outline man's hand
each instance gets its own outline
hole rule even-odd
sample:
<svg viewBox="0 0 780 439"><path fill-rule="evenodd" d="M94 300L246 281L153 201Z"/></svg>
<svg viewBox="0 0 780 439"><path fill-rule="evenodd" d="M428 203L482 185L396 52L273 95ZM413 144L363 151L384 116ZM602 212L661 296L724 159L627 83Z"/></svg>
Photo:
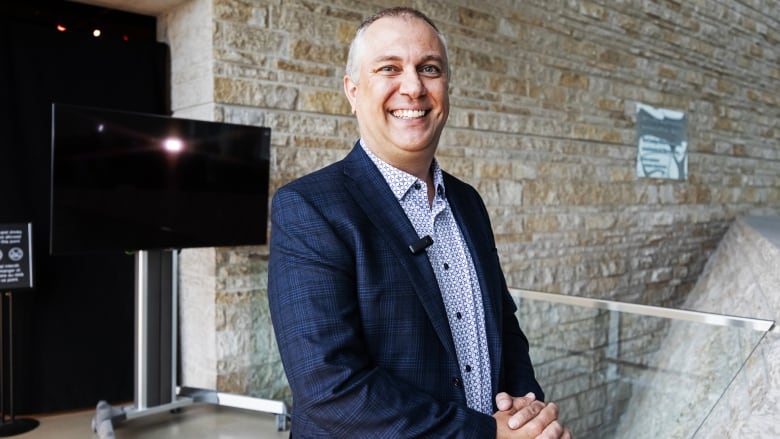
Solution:
<svg viewBox="0 0 780 439"><path fill-rule="evenodd" d="M496 401L499 411L493 415L497 423L497 438L534 438L571 439L571 435L568 429L564 427L557 421L558 413L558 406L553 403L546 404L536 400L534 394L530 393L522 397L513 397L503 392L496 396Z"/></svg>
<svg viewBox="0 0 780 439"><path fill-rule="evenodd" d="M523 425L538 415L541 410L545 408L545 403L536 400L534 393L529 393L522 397L513 397L505 392L501 392L496 397L496 404L500 412L507 412L510 416L507 424L510 429L516 429Z"/></svg>

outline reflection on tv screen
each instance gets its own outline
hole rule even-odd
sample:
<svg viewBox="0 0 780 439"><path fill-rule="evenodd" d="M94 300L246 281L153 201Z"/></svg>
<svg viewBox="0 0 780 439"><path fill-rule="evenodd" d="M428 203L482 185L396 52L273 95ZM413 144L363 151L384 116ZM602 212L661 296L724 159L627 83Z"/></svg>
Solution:
<svg viewBox="0 0 780 439"><path fill-rule="evenodd" d="M53 103L52 133L51 250L53 254L104 251L122 251L264 244L266 239L270 152L270 128L193 120Z"/></svg>

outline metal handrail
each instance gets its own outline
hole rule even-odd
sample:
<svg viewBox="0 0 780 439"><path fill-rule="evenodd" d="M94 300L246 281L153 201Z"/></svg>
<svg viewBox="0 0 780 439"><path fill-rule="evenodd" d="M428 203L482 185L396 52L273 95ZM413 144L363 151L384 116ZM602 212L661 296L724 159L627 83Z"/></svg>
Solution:
<svg viewBox="0 0 780 439"><path fill-rule="evenodd" d="M742 317L688 310L667 308L655 306L613 301L552 293L548 293L516 288L508 288L511 294L527 299L558 303L570 305L630 313L655 317L689 321L714 325L743 328L766 332L774 326L775 322L770 320Z"/></svg>

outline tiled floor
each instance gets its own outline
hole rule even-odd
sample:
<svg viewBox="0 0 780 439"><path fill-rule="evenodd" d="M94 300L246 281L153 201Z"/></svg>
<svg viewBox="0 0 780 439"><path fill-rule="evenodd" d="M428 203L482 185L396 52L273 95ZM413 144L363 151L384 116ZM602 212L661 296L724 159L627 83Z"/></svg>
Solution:
<svg viewBox="0 0 780 439"><path fill-rule="evenodd" d="M200 438L217 439L269 439L288 438L289 432L277 432L275 415L253 411L228 407L221 407L205 404L200 404L185 408L178 413L160 413L115 423L114 432L116 439L164 439L179 438L196 439ZM39 421L40 425L32 431L11 437L22 439L98 439L98 435L92 431L91 421L95 414L94 410L73 413L38 416L17 416L17 418L32 418Z"/></svg>

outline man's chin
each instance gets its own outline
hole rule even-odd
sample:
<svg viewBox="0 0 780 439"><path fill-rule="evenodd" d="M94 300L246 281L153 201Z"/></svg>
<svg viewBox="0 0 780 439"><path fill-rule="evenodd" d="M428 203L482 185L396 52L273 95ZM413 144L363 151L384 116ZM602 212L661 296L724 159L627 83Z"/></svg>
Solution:
<svg viewBox="0 0 780 439"><path fill-rule="evenodd" d="M428 149L431 145L435 146L438 142L438 137L429 131L419 132L413 132L413 130L404 130L394 133L397 135L391 135L391 139L398 145L402 146L406 149Z"/></svg>
<svg viewBox="0 0 780 439"><path fill-rule="evenodd" d="M424 152L429 151L436 148L436 144L429 139L425 140L415 139L402 139L396 142L399 148L409 152Z"/></svg>

